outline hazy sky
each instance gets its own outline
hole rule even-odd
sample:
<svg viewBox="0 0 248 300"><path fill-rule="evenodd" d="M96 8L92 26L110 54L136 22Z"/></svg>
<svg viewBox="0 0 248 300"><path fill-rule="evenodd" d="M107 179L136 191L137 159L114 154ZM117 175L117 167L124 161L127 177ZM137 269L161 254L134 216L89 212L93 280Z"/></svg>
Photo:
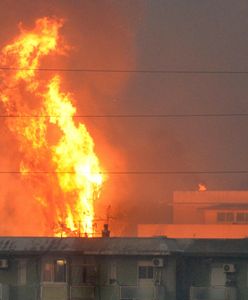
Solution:
<svg viewBox="0 0 248 300"><path fill-rule="evenodd" d="M54 16L65 18L66 22L62 31L65 39L73 48L69 57L50 61L49 66L57 67L78 68L191 70L208 71L216 70L239 71L248 71L247 57L248 53L248 5L247 1L152 0L94 1L90 0L58 1L14 1L0 0L0 42L2 46L18 33L17 26L19 21L31 27L37 17ZM96 148L106 170L117 171L201 171L248 170L247 150L248 146L247 131L248 117L237 118L230 118L130 119L90 119L84 120L95 139ZM63 75L65 89L73 92L81 114L175 114L248 113L248 75L208 74L105 74L67 73ZM199 182L203 181L211 189L248 189L248 175L231 174L227 175L212 175L110 175L104 189L99 205L104 206L112 202L114 215L129 219L133 222L163 222L169 213L166 203L171 200L172 190L196 190ZM3 120L1 120L2 150L2 168L13 167L8 161L12 161L16 148L10 149L13 142L6 132ZM4 198L8 197L15 189L14 185L0 188Z"/></svg>

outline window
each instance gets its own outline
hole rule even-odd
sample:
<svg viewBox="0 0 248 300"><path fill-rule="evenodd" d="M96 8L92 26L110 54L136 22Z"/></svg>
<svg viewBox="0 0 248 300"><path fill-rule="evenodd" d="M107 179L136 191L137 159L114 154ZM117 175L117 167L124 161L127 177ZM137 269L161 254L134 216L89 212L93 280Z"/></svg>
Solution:
<svg viewBox="0 0 248 300"><path fill-rule="evenodd" d="M108 275L108 283L111 284L116 283L117 277L117 269L116 262L112 262L114 261L110 262L109 266Z"/></svg>
<svg viewBox="0 0 248 300"><path fill-rule="evenodd" d="M66 261L61 259L54 261L54 281L57 282L66 282Z"/></svg>
<svg viewBox="0 0 248 300"><path fill-rule="evenodd" d="M233 223L235 221L234 214L233 212L217 212L217 222L220 223Z"/></svg>
<svg viewBox="0 0 248 300"><path fill-rule="evenodd" d="M97 269L95 265L73 265L71 269L72 274L71 272L72 283L78 285L96 285L97 283Z"/></svg>
<svg viewBox="0 0 248 300"><path fill-rule="evenodd" d="M19 285L24 285L26 284L27 276L27 261L24 259L20 259L18 262L17 283Z"/></svg>
<svg viewBox="0 0 248 300"><path fill-rule="evenodd" d="M234 213L230 212L228 213L226 213L226 222L231 223L229 222L234 222Z"/></svg>
<svg viewBox="0 0 248 300"><path fill-rule="evenodd" d="M239 223L248 223L248 213L240 212L238 212L236 216L236 222Z"/></svg>
<svg viewBox="0 0 248 300"><path fill-rule="evenodd" d="M66 260L62 259L59 259L55 260L47 261L43 263L42 278L44 282L66 282Z"/></svg>
<svg viewBox="0 0 248 300"><path fill-rule="evenodd" d="M153 267L151 266L139 266L138 273L139 279L153 279L154 276L153 272L154 273Z"/></svg>
<svg viewBox="0 0 248 300"><path fill-rule="evenodd" d="M48 282L53 281L53 264L49 262L45 262L47 263L44 263L43 268L43 281Z"/></svg>
<svg viewBox="0 0 248 300"><path fill-rule="evenodd" d="M220 223L248 223L248 212L235 212L237 211L232 212L228 212L220 211L222 212L217 212L217 222Z"/></svg>
<svg viewBox="0 0 248 300"><path fill-rule="evenodd" d="M82 283L87 284L94 284L96 283L96 279L97 273L95 266L91 266L89 265L87 266L83 266L82 269Z"/></svg>

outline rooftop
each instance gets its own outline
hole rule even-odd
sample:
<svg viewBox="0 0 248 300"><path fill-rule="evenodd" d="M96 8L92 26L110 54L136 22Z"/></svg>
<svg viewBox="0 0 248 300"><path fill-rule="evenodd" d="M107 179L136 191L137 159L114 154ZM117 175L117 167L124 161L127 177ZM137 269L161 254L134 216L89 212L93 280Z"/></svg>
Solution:
<svg viewBox="0 0 248 300"><path fill-rule="evenodd" d="M56 253L56 252L63 253L73 253L93 255L122 255L120 254L129 255L167 255L173 252L179 251L176 241L172 239L169 240L163 237L159 238L67 238L45 237L0 237L0 254L21 253Z"/></svg>
<svg viewBox="0 0 248 300"><path fill-rule="evenodd" d="M168 255L172 254L195 255L201 255L205 256L210 255L216 255L229 256L233 255L248 256L248 239L171 239L164 237L132 238L123 237L107 238L66 238L44 237L0 237L0 255L25 254L33 254L60 253L67 254L71 253L75 254L96 255Z"/></svg>
<svg viewBox="0 0 248 300"><path fill-rule="evenodd" d="M199 203L203 204L218 203L236 203L234 202L241 203L248 203L248 191L246 190L242 191L238 190L229 191L231 190L225 191L220 191L208 190L206 191L175 191L173 194L173 202L174 204L179 203Z"/></svg>

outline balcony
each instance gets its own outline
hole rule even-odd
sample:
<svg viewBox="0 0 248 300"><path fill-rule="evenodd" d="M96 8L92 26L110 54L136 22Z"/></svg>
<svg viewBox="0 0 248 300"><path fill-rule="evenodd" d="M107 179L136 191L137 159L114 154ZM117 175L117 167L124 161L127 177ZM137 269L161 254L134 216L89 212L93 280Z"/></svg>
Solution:
<svg viewBox="0 0 248 300"><path fill-rule="evenodd" d="M191 287L190 290L190 300L237 300L237 291L236 287L231 287L218 286L214 287Z"/></svg>

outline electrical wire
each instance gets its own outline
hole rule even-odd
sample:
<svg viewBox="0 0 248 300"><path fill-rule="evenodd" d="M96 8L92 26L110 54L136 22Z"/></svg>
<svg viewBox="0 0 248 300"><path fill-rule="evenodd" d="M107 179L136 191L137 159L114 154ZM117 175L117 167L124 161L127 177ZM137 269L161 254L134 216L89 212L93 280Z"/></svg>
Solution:
<svg viewBox="0 0 248 300"><path fill-rule="evenodd" d="M97 115L91 114L77 115L73 116L73 118L217 118L222 117L220 118L244 117L248 117L248 113L205 113L203 114L101 114ZM0 118L54 118L67 117L67 115L56 116L42 115L0 115ZM71 116L68 115L68 117L72 117Z"/></svg>
<svg viewBox="0 0 248 300"><path fill-rule="evenodd" d="M205 171L163 171L155 170L153 171L110 171L91 173L90 174L114 175L186 175L203 174L207 174L211 175L212 174L216 175L220 174L248 174L248 170L219 170L213 171L215 170ZM25 172L17 171L0 171L0 174L20 174L24 175L29 174L76 174L76 172L72 171L23 171Z"/></svg>
<svg viewBox="0 0 248 300"><path fill-rule="evenodd" d="M228 70L186 70L180 69L182 70L162 69L113 69L101 68L97 69L87 68L26 68L10 67L6 67L2 66L1 65L0 70L7 71L29 71L52 72L76 72L99 73L136 73L159 74L200 74L204 75L204 74L208 75L214 74L219 75L217 74L238 75L247 75L248 71L242 71L234 70L236 71Z"/></svg>

